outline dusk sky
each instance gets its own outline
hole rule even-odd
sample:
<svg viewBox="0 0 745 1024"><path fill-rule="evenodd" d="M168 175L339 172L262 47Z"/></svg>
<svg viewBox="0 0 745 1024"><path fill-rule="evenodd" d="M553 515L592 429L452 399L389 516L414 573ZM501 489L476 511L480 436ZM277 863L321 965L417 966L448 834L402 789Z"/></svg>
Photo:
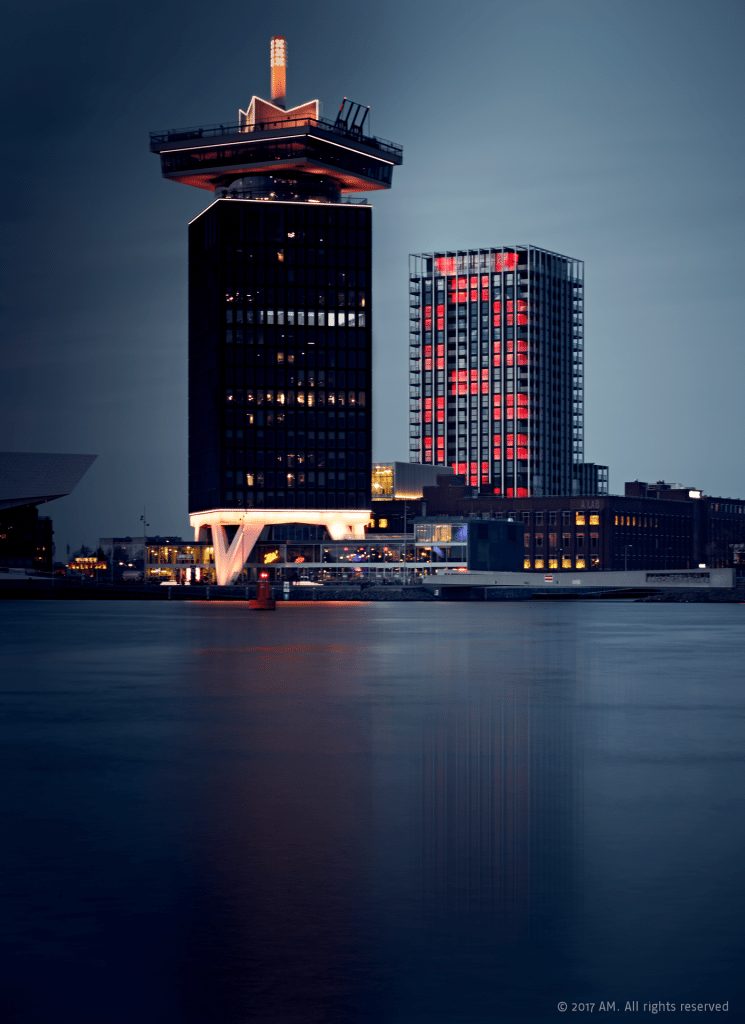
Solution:
<svg viewBox="0 0 745 1024"><path fill-rule="evenodd" d="M585 260L586 459L609 465L613 493L630 479L679 481L714 494L745 497L742 298L745 177L743 134L745 7L739 0L625 0L537 0L452 3L382 0L359 8L341 2L196 4L191 0L115 5L70 0L21 4L10 0L2 39L3 153L0 449L97 453L99 458L72 496L41 509L54 517L57 554L107 535L140 533L143 505L152 533L187 536L187 222L210 202L208 193L164 181L147 141L150 130L234 121L253 93L268 95L268 38L281 33L288 37L288 102L320 97L324 114L333 116L343 95L372 106L371 131L405 147L391 192L374 195L374 458L381 460L408 458L408 362L407 255L411 252L529 243Z"/></svg>

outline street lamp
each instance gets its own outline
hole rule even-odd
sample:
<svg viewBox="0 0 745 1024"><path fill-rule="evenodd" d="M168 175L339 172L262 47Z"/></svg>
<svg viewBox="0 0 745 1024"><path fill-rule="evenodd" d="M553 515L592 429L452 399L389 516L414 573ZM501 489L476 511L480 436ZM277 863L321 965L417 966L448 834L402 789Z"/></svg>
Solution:
<svg viewBox="0 0 745 1024"><path fill-rule="evenodd" d="M146 507L143 505L143 513L140 517L143 527L142 571L143 569L142 576L143 582L147 582L147 559L148 555L147 548L147 530L150 525L146 520Z"/></svg>

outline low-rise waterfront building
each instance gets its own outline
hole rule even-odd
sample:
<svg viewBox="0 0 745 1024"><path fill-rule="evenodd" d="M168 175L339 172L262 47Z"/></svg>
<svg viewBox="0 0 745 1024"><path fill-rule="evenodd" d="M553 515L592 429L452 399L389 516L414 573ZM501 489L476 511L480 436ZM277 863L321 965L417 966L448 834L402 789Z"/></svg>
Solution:
<svg viewBox="0 0 745 1024"><path fill-rule="evenodd" d="M625 495L550 496L516 499L478 495L459 478L425 489L426 514L510 518L522 521L524 536L524 570L545 570L601 571L606 570L716 568L736 565L745 544L745 501L705 496L700 490L659 483L652 486L638 481L626 485Z"/></svg>

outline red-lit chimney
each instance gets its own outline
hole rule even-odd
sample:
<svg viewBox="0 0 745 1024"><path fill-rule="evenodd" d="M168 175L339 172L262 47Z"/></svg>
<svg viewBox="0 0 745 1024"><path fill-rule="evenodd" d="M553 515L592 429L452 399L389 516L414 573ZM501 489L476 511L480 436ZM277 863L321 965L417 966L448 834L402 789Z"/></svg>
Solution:
<svg viewBox="0 0 745 1024"><path fill-rule="evenodd" d="M271 102L284 109L286 100L286 74L287 54L286 39L282 36L272 36L270 43L270 66L271 88Z"/></svg>

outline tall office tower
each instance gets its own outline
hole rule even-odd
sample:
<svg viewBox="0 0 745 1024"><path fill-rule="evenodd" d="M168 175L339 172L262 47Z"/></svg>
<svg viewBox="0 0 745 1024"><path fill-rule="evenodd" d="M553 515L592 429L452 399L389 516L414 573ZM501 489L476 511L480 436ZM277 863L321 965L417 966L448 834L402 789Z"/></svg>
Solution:
<svg viewBox="0 0 745 1024"><path fill-rule="evenodd" d="M160 155L163 177L214 193L214 201L189 224L189 510L196 532L211 527L219 583L228 583L237 575L266 524L297 523L325 525L333 538L362 537L369 517L371 464L371 209L364 200L346 200L346 194L390 188L394 166L402 162L402 148L367 133L368 108L344 99L334 121L320 117L318 99L285 110L286 42L275 36L270 45L271 101L254 96L236 124L152 134L151 149ZM238 528L230 540L225 528Z"/></svg>
<svg viewBox="0 0 745 1024"><path fill-rule="evenodd" d="M520 246L414 255L410 257L410 461L449 465L481 491L506 497L573 493L573 466L583 462L583 262L534 247Z"/></svg>

